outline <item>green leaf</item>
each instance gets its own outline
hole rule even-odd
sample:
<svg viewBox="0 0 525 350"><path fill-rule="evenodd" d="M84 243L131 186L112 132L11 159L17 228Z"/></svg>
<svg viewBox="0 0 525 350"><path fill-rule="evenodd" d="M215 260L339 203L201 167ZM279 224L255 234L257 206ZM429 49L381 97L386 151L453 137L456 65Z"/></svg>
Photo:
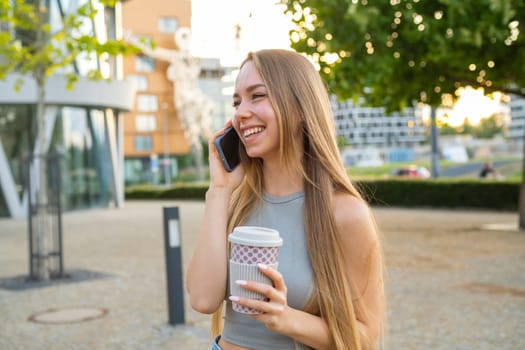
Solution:
<svg viewBox="0 0 525 350"><path fill-rule="evenodd" d="M37 9L34 3L23 0L0 0L0 20L7 23L12 30L8 32L0 32L0 79L5 79L6 75L15 69L22 74L29 74L41 80L53 74L58 70L66 71L73 70L72 64L77 57L84 56L94 59L98 56L105 54L112 56L138 53L138 49L120 40L110 40L100 43L92 32L85 32L86 28L91 28L90 24L98 11L91 5L91 1L87 1L72 13L63 18L63 27L52 32L49 24L40 24ZM67 78L67 88L72 88L80 77L70 74ZM92 71L87 74L88 79L102 79L101 72ZM117 1L109 0L99 1L107 6L114 6ZM15 88L20 88L21 80L15 84ZM48 11L45 7L40 7L44 13ZM15 33L15 37L11 37L11 33Z"/></svg>
<svg viewBox="0 0 525 350"><path fill-rule="evenodd" d="M293 14L310 12L315 15L309 24L305 16L294 17L295 28L293 32L307 34L292 44L292 48L313 57L329 52L349 52L341 61L330 67L320 62L322 76L331 92L335 93L341 98L354 98L359 95L367 104L386 106L388 111L398 110L420 100L421 93L425 92L426 102L435 106L440 105L442 93L453 94L458 86L465 85L484 88L485 92L498 91L512 92L525 96L525 2L521 0L451 0L429 1L398 0L395 6L389 1L372 1L336 0L330 1L308 0L286 2L287 10ZM324 38L326 33L332 34L332 40L326 45ZM511 22L516 27L513 37L509 26ZM482 69L485 75L483 81L477 78ZM488 67L489 62L495 63L492 67ZM515 38L509 43L511 37Z"/></svg>

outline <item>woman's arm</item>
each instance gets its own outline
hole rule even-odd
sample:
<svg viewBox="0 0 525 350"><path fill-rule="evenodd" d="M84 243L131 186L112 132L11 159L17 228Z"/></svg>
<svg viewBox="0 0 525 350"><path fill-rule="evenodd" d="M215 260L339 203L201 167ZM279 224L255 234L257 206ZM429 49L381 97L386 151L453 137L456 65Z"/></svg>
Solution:
<svg viewBox="0 0 525 350"><path fill-rule="evenodd" d="M227 246L227 213L229 201L233 191L240 183L244 174L242 166L237 167L233 172L227 174L221 163L213 142L218 135L224 133L224 128L209 141L210 187L206 194L204 217L198 235L197 243L186 274L186 286L189 296L191 306L197 311L208 314L216 311L226 296L228 251Z"/></svg>
<svg viewBox="0 0 525 350"><path fill-rule="evenodd" d="M358 324L357 325L360 333L361 345L363 349L377 349L379 341L384 304L384 290L382 274L382 253L376 226L368 207L364 202L350 195L338 193L335 197L334 210L336 223L341 240L348 280L352 282L358 294L352 296Z"/></svg>

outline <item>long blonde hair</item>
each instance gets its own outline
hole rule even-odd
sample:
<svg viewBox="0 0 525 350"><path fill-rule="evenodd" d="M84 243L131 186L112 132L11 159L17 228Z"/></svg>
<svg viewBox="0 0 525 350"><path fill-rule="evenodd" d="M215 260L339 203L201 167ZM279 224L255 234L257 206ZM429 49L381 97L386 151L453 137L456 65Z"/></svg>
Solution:
<svg viewBox="0 0 525 350"><path fill-rule="evenodd" d="M347 193L362 200L361 196L349 179L337 148L334 125L330 101L325 87L318 73L310 62L303 56L293 51L272 49L250 53L241 66L248 61L253 62L267 88L268 94L279 124L280 134L280 153L281 163L291 172L301 171L304 179L305 209L304 216L306 241L314 275L315 291L306 306L305 311L322 317L327 324L338 350L362 349L356 319L356 314L366 318L367 311L359 301L359 292L355 290L352 281L348 282L344 268L343 254L333 212L333 199L335 192ZM234 193L230 202L228 228L228 233L236 226L244 222L263 193L263 176L261 159L250 159L242 148L241 160L245 167L246 175L241 185ZM221 330L222 308L214 314L212 321L212 334L219 334ZM303 157L299 163L296 157L299 147L303 147ZM297 131L299 127L303 136L302 145L297 142Z"/></svg>

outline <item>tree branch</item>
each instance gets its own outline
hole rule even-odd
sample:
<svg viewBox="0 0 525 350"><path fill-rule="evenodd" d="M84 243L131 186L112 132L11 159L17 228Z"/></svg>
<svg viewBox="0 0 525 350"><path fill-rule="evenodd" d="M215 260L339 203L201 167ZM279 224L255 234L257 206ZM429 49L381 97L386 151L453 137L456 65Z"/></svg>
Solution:
<svg viewBox="0 0 525 350"><path fill-rule="evenodd" d="M468 85L472 86L474 88L483 88L487 92L491 93L496 92L501 92L507 94L511 94L519 96L525 99L525 88L521 88L517 86L515 87L508 87L492 85L488 85L485 83L480 83L467 78L461 77L446 76L446 78L455 81L459 83L463 86Z"/></svg>

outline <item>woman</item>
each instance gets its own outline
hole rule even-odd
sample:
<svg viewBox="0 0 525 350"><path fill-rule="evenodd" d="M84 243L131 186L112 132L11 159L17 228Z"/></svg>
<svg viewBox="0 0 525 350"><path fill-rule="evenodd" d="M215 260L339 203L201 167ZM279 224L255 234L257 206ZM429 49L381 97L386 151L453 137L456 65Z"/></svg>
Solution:
<svg viewBox="0 0 525 350"><path fill-rule="evenodd" d="M192 307L202 313L213 313L212 331L216 336L212 349L232 350L251 349L377 349L383 324L384 298L381 247L373 218L368 207L348 178L338 151L329 97L318 73L310 62L300 54L286 50L262 50L250 54L242 64L236 81L233 102L236 111L232 120L225 127L233 126L241 138L241 165L231 172L224 171L212 139L210 143L210 186L206 195L205 212L197 244L187 272L187 287ZM279 271L265 266L260 267L261 272L272 280L273 286L247 281L236 281L241 287L263 294L267 301L259 301L228 295L228 250L227 235L237 225L258 225L277 229L285 241L279 254ZM232 303L260 310L262 314L249 316L232 311ZM226 298L226 309L222 328L223 303ZM215 138L224 133L224 129L215 134Z"/></svg>

